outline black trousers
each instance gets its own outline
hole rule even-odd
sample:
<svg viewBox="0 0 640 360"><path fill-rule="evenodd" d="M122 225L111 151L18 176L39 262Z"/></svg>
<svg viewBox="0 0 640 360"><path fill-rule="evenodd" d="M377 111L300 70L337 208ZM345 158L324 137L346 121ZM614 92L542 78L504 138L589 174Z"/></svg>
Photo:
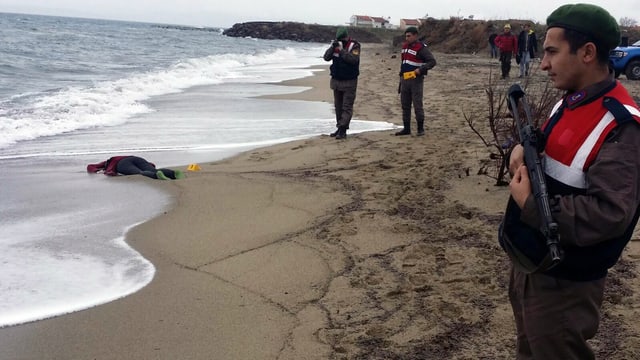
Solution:
<svg viewBox="0 0 640 360"><path fill-rule="evenodd" d="M420 76L413 79L405 80L401 80L400 92L400 96L402 111L402 117L404 130L410 131L411 127L411 111L412 105L414 111L417 124L417 128L418 132L424 131L424 124L425 116L423 102L424 76Z"/></svg>
<svg viewBox="0 0 640 360"><path fill-rule="evenodd" d="M150 178L157 179L157 171L162 171L164 175L172 179L175 179L175 174L173 170L164 168L160 169L156 169L154 165L146 160L140 157L135 156L131 156L120 160L116 166L117 172L124 175L135 175L139 174Z"/></svg>
<svg viewBox="0 0 640 360"><path fill-rule="evenodd" d="M511 66L512 52L502 52L500 53L500 57L502 76L504 78L509 77Z"/></svg>

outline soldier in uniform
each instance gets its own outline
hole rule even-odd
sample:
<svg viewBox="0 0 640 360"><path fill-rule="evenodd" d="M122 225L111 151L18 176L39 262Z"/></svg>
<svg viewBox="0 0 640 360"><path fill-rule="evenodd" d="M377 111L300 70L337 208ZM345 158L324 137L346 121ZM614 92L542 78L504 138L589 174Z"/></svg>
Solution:
<svg viewBox="0 0 640 360"><path fill-rule="evenodd" d="M403 45L401 57L400 78L400 86L399 88L402 110L403 129L395 134L396 136L411 135L411 108L413 103L414 111L417 123L417 136L424 136L424 121L425 117L423 105L423 95L424 79L428 71L436 65L436 60L428 48L418 37L418 31L416 27L408 27L405 31L405 36L406 40Z"/></svg>
<svg viewBox="0 0 640 360"><path fill-rule="evenodd" d="M596 335L608 269L616 263L631 237L640 213L640 111L627 91L609 72L608 52L619 44L620 32L616 21L603 7L587 4L572 4L559 7L548 16L541 69L547 72L555 87L567 91L541 128L546 140L541 154L553 220L558 224L559 244L564 254L563 260L553 267L546 266L549 254L544 237L538 229L542 218L531 190L530 178L525 164L522 146L518 145L512 151L509 162L512 179L510 186L511 195L499 233L499 240L512 262L509 293L517 330L517 359L551 360L556 359L594 359L594 354L587 341Z"/></svg>
<svg viewBox="0 0 640 360"><path fill-rule="evenodd" d="M344 27L338 27L336 34L336 38L325 52L323 57L325 61L332 61L330 68L330 87L333 91L337 130L329 135L338 139L345 139L353 113L353 108L356 97L356 93L359 73L359 69L360 53L361 47L360 43L348 36L348 30Z"/></svg>

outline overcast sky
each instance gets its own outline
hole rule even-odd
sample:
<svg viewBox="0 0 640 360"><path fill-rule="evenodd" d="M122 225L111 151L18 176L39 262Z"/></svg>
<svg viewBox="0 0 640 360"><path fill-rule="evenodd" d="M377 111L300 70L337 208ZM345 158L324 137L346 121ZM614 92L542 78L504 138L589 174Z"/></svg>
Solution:
<svg viewBox="0 0 640 360"><path fill-rule="evenodd" d="M397 25L400 18L420 18L426 15L437 18L448 18L452 16L473 16L477 19L491 20L513 18L544 22L548 14L560 5L573 2L549 0L514 1L510 2L503 0L482 0L468 1L446 0L442 1L410 0L398 1L388 0L219 0L0 0L0 12L10 12L150 22L185 25L230 27L235 23L261 20L268 21L293 21L331 25L347 24L351 15L366 15L390 18L391 23ZM640 23L640 0L608 0L590 2L605 7L617 21L622 17L632 18Z"/></svg>

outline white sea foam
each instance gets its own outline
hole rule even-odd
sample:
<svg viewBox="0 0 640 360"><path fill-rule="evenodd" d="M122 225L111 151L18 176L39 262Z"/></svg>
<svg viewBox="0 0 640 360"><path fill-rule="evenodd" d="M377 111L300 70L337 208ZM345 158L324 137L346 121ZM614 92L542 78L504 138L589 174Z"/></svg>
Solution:
<svg viewBox="0 0 640 360"><path fill-rule="evenodd" d="M126 246L122 237L113 241L122 251L131 253L131 257L124 257L106 262L105 258L65 251L53 251L23 244L19 246L2 246L3 270L0 274L0 292L2 296L0 303L0 327L18 324L42 319L92 307L112 301L132 293L147 285L153 278L155 271L153 265L143 258L134 255L133 251ZM24 269L29 269L29 275L25 276Z"/></svg>
<svg viewBox="0 0 640 360"><path fill-rule="evenodd" d="M7 103L0 105L0 148L4 148L17 142L70 132L76 130L102 126L115 126L127 122L131 117L152 111L144 102L154 96L179 92L195 86L219 84L225 82L274 82L308 75L312 71L304 67L319 63L319 58L310 56L315 52L297 53L295 49L287 48L253 55L239 54L224 54L184 60L164 69L158 69L111 81L98 82L89 87L70 87L51 93L30 94L22 96L23 101L29 103L18 108L9 108Z"/></svg>

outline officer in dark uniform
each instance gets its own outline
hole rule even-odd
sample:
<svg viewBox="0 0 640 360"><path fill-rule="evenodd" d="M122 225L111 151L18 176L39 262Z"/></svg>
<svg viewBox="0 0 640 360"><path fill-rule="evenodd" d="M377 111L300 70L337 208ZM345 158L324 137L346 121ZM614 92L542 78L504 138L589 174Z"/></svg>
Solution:
<svg viewBox="0 0 640 360"><path fill-rule="evenodd" d="M640 211L640 110L625 88L615 80L609 70L609 51L619 44L620 32L616 20L603 8L589 4L562 5L548 16L541 69L547 72L555 87L567 91L541 129L547 139L541 153L551 208L551 215L558 226L559 243L565 258L553 267L546 266L549 252L539 227L542 218L533 195L522 146L518 145L512 150L509 166L512 177L509 202L500 230L500 242L513 264L510 277L509 294L517 329L517 359L553 360L558 359L594 359L594 354L587 341L595 336L598 328L606 278L609 269L617 262L637 223Z"/></svg>
<svg viewBox="0 0 640 360"><path fill-rule="evenodd" d="M396 136L411 135L411 108L413 107L417 123L417 136L424 136L424 121L425 117L423 105L423 93L424 79L428 71L436 65L436 60L428 48L418 37L418 31L416 27L408 27L405 31L405 36L406 40L403 45L401 57L400 80L400 88L399 88L402 110L403 129L395 134Z"/></svg>
<svg viewBox="0 0 640 360"><path fill-rule="evenodd" d="M330 68L330 87L333 91L337 130L329 135L338 139L345 139L353 113L353 108L356 96L357 85L359 73L359 67L361 44L348 36L348 30L344 27L338 27L336 34L336 39L326 51L323 57L325 61L332 61Z"/></svg>

